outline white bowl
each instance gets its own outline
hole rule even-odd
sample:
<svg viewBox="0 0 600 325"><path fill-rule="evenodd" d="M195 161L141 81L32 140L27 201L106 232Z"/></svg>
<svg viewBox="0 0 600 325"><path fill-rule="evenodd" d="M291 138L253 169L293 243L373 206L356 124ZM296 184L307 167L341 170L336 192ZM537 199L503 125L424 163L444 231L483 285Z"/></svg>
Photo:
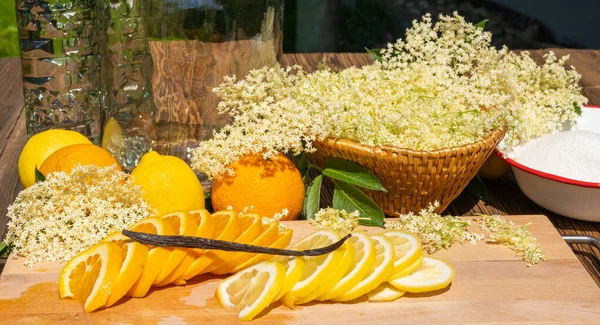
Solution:
<svg viewBox="0 0 600 325"><path fill-rule="evenodd" d="M586 182L580 181L559 176L525 166L503 155L500 151L495 152L510 165L515 176L517 183L526 196L539 205L549 210L558 214L577 219L589 221L600 222L600 183ZM582 110L582 115L577 119L578 129L592 131L600 134L600 106L585 106Z"/></svg>

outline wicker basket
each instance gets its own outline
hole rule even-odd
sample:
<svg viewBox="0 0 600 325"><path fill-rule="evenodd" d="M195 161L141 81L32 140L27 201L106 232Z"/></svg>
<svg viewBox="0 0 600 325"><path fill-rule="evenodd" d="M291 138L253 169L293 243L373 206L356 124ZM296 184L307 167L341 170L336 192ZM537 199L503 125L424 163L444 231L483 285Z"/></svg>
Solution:
<svg viewBox="0 0 600 325"><path fill-rule="evenodd" d="M358 164L368 169L376 175L388 192L375 191L363 189L383 210L386 215L393 215L397 213L417 212L437 200L441 204L436 212L441 213L462 191L476 174L481 166L491 154L505 134L505 129L496 129L488 136L480 141L462 146L432 151L417 151L388 146L378 146L372 147L344 139L327 139L313 143L317 151L311 155L311 160L316 164L322 167L328 158L341 158Z"/></svg>

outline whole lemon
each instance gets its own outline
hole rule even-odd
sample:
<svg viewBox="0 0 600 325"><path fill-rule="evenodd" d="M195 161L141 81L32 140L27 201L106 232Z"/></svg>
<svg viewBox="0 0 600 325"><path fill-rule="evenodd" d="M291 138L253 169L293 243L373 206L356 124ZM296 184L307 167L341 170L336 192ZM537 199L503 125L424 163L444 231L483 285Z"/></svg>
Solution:
<svg viewBox="0 0 600 325"><path fill-rule="evenodd" d="M46 176L53 172L59 171L70 172L77 164L84 165L107 166L115 165L119 171L121 170L117 161L109 152L100 147L93 144L75 144L60 149L51 154L39 167L39 171Z"/></svg>
<svg viewBox="0 0 600 325"><path fill-rule="evenodd" d="M58 129L52 129L36 134L29 139L21 152L18 162L18 169L21 182L25 189L35 183L35 169L39 167L52 153L64 147L75 144L91 144L91 141L81 134L75 131Z"/></svg>
<svg viewBox="0 0 600 325"><path fill-rule="evenodd" d="M265 216L270 217L284 209L288 209L288 215L281 220L293 220L298 218L302 210L305 192L304 184L299 171L293 163L284 155L280 153L275 159L265 159L259 154L246 155L230 166L234 171L234 177L226 174L214 180L211 195L212 205L215 211L225 209L230 206L237 211L241 211L247 207L253 207L252 212Z"/></svg>
<svg viewBox="0 0 600 325"><path fill-rule="evenodd" d="M142 188L144 192L142 196L147 203L156 211L159 216L171 212L183 210L194 210L204 208L204 192L201 184L193 170L180 158L172 156L162 156L153 150L144 155L132 173L134 183Z"/></svg>

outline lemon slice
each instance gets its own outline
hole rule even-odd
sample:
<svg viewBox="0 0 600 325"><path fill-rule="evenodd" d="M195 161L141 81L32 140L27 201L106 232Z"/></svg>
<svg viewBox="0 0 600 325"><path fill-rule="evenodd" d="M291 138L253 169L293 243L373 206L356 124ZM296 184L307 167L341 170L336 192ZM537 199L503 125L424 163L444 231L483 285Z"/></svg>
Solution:
<svg viewBox="0 0 600 325"><path fill-rule="evenodd" d="M235 273L241 270L265 260L271 260L273 257L273 255L265 254L247 253L249 258L242 263L233 268L229 273ZM293 230L287 230L276 233L276 239L271 243L263 245L272 248L277 248L282 249L288 246L291 240L293 234ZM277 231L279 227L278 222L270 223L268 230L272 227Z"/></svg>
<svg viewBox="0 0 600 325"><path fill-rule="evenodd" d="M156 278L160 273L165 265L165 261L168 259L172 249L164 247L150 246L148 253L148 258L142 274L138 280L127 293L128 296L137 297L144 297L147 293ZM174 235L178 233L168 222L163 219L156 217L141 219L137 223L130 227L130 230L152 234L167 235Z"/></svg>
<svg viewBox="0 0 600 325"><path fill-rule="evenodd" d="M237 243L248 244L253 242L257 237L261 235L263 231L262 218L261 216L256 214L246 215L239 214L238 219L242 233L233 241ZM239 252L222 252L213 262L213 263L204 269L202 273L210 273L213 271L222 267L229 262L235 261L243 253Z"/></svg>
<svg viewBox="0 0 600 325"><path fill-rule="evenodd" d="M244 321L250 321L271 303L282 287L285 280L285 267L280 263L268 261L264 261L235 274L217 285L216 297L220 304L226 308L233 308L237 309L239 318Z"/></svg>
<svg viewBox="0 0 600 325"><path fill-rule="evenodd" d="M238 221L237 212L230 210L225 210L211 214L215 222L215 233L218 240L232 241L240 235L241 231L240 224ZM183 280L187 280L202 273L205 268L215 261L218 257L224 253L223 251L211 250L205 250L175 282L179 282Z"/></svg>
<svg viewBox="0 0 600 325"><path fill-rule="evenodd" d="M274 262L282 263L286 267L286 271L284 285L276 296L272 301L276 301L280 300L283 295L290 291L295 284L299 281L304 271L306 265L305 260L301 257L278 256L273 259Z"/></svg>
<svg viewBox="0 0 600 325"><path fill-rule="evenodd" d="M111 294L113 288L117 280L123 259L122 256L121 246L113 242L100 242L72 258L64 267L59 276L59 294L60 298L72 298L83 303L86 312L90 312L102 307L106 304Z"/></svg>
<svg viewBox="0 0 600 325"><path fill-rule="evenodd" d="M422 250L421 239L415 235L396 230L391 230L381 233L393 241L395 258L393 275L400 273L407 267L411 265L423 255Z"/></svg>
<svg viewBox="0 0 600 325"><path fill-rule="evenodd" d="M367 294L368 298L370 302L378 302L393 301L399 298L405 294L405 291L402 291L394 287L385 281L384 283L380 284L377 288L368 293Z"/></svg>
<svg viewBox="0 0 600 325"><path fill-rule="evenodd" d="M390 280L399 278L409 274L413 272L419 268L423 262L424 256L423 254L420 254L419 258L412 263L412 264L408 266L403 269L398 273L393 274L390 278Z"/></svg>
<svg viewBox="0 0 600 325"><path fill-rule="evenodd" d="M355 286L346 292L331 300L338 301L349 301L357 298L375 289L382 283L388 280L393 273L395 257L394 252L394 247L391 239L383 234L372 235L371 238L374 242L376 250L376 260L372 268L362 280Z"/></svg>
<svg viewBox="0 0 600 325"><path fill-rule="evenodd" d="M318 297L316 300L323 301L332 299L346 292L359 283L371 269L376 259L376 252L375 245L370 236L363 231L354 231L348 241L353 244L354 252L354 258L353 263L342 279L337 282L333 288L324 294Z"/></svg>
<svg viewBox="0 0 600 325"><path fill-rule="evenodd" d="M403 277L391 280L388 282L399 290L413 293L417 293L433 291L445 288L455 279L455 269L449 264L440 260L429 257L424 257L422 264L417 270Z"/></svg>
<svg viewBox="0 0 600 325"><path fill-rule="evenodd" d="M142 275L145 266L147 262L149 250L147 246L131 240L120 232L114 232L102 240L105 242L114 242L121 246L123 260L113 289L105 306L107 307L111 306L122 298L126 294Z"/></svg>
<svg viewBox="0 0 600 325"><path fill-rule="evenodd" d="M196 237L207 238L214 238L215 222L210 213L205 209L199 209L199 210L188 211L190 217L194 219L194 223L198 225L195 234ZM184 272L188 270L192 263L202 255L205 250L203 249L187 249L186 254L180 264L164 279L160 282L152 285L158 287L173 283L177 279L182 276ZM183 280L175 284L182 285L187 283Z"/></svg>
<svg viewBox="0 0 600 325"><path fill-rule="evenodd" d="M198 227L196 219L191 217L190 214L184 211L169 213L160 217L172 226L172 228L177 230L179 236L194 236ZM173 248L168 258L164 263L164 266L159 274L153 282L154 285L162 281L175 270L182 261L187 253L187 249L183 248Z"/></svg>
<svg viewBox="0 0 600 325"><path fill-rule="evenodd" d="M326 282L328 278L335 270L342 260L344 252L339 249L327 254L317 256L305 257L306 267L299 281L293 286L291 290L282 297L282 302L288 307L293 308L298 298L307 296ZM314 249L330 245L338 241L340 237L337 233L332 230L326 229L322 229L314 232L301 240L293 246L293 249L300 250Z"/></svg>
<svg viewBox="0 0 600 325"><path fill-rule="evenodd" d="M256 253L251 253L243 252L237 254L224 262L223 264L210 272L213 274L220 275L229 273L233 273L232 270L237 267L256 256ZM262 232L257 238L250 243L251 244L257 246L268 247L274 243L278 238L278 224L269 224ZM262 224L262 216L260 221Z"/></svg>
<svg viewBox="0 0 600 325"><path fill-rule="evenodd" d="M326 281L323 283L315 290L308 295L303 297L298 297L295 302L295 306L296 305L304 304L314 300L325 293L329 292L332 288L338 284L340 280L347 272L352 265L354 261L354 251L353 246L351 242L346 242L337 250L341 250L343 252L343 256L341 260L334 270L330 274Z"/></svg>

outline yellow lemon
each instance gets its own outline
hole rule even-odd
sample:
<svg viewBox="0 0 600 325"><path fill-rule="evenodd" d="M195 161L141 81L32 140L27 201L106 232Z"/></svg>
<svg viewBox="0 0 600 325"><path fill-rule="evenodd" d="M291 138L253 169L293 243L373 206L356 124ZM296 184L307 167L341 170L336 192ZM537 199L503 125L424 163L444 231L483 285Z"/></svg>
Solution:
<svg viewBox="0 0 600 325"><path fill-rule="evenodd" d="M33 136L28 140L20 154L18 165L19 176L24 189L35 183L35 169L40 167L43 162L54 152L64 147L75 144L91 144L91 141L81 134L75 131L55 129L42 132Z"/></svg>
<svg viewBox="0 0 600 325"><path fill-rule="evenodd" d="M144 192L143 197L145 201L149 203L159 216L172 212L195 210L204 208L204 193L200 182L193 171L182 159L172 156L162 156L152 151L145 154L138 165L132 172L133 182L141 187Z"/></svg>
<svg viewBox="0 0 600 325"><path fill-rule="evenodd" d="M414 293L428 292L442 289L448 286L455 278L456 272L453 266L446 262L429 257L424 257L422 263L418 269L409 274L399 278L390 280L389 283L399 290Z"/></svg>

